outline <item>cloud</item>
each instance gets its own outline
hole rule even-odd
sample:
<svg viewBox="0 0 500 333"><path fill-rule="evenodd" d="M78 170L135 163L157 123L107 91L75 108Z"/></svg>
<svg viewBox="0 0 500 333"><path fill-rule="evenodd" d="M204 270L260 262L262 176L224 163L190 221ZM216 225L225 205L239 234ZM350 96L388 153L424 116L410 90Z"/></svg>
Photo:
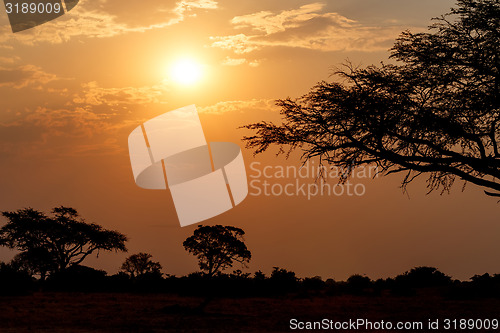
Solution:
<svg viewBox="0 0 500 333"><path fill-rule="evenodd" d="M264 111L270 111L275 110L278 108L275 104L275 100L271 99L254 99L250 100L228 101L219 102L215 104L209 106L201 107L196 107L200 113L211 114L222 114L232 112L242 112L250 110L255 111L259 110Z"/></svg>
<svg viewBox="0 0 500 333"><path fill-rule="evenodd" d="M128 2L125 6L123 0L109 0L101 1L97 5L93 3L84 8L97 10L112 15L115 22L123 24L132 31L144 31L156 28L161 28L180 23L188 17L196 16L195 10L210 10L217 9L218 5L217 1L209 0L178 0L172 8L171 1L157 0L150 0L146 2L137 1L135 2Z"/></svg>
<svg viewBox="0 0 500 333"><path fill-rule="evenodd" d="M242 65L247 64L251 67L258 67L261 63L262 60L254 60L250 61L244 58L235 58L227 57L220 63L224 66L238 66Z"/></svg>
<svg viewBox="0 0 500 333"><path fill-rule="evenodd" d="M342 50L353 51L366 51L385 50L389 48L395 38L403 28L390 24L383 26L367 26L336 13L324 12L325 4L321 3L313 3L291 10L285 10L278 13L263 11L247 15L234 17L231 22L236 30L247 29L249 32L225 36L219 36L211 37L212 42L210 46L230 50L237 54L249 53L267 47L274 47L278 46L309 49L324 51L338 51Z"/></svg>
<svg viewBox="0 0 500 333"><path fill-rule="evenodd" d="M178 22L184 20L186 13L195 9L218 9L218 2L211 0L199 0L195 1L183 0L178 2L177 3L175 8L173 11L178 17Z"/></svg>
<svg viewBox="0 0 500 333"><path fill-rule="evenodd" d="M249 27L258 31L264 32L268 35L279 32L282 32L290 28L295 28L299 27L305 22L321 17L331 18L333 21L346 27L350 27L351 24L355 22L335 13L329 13L323 14L319 13L326 5L322 3L314 3L302 6L298 9L283 11L281 13L277 14L267 11L263 11L256 13L233 18L231 22L237 28L242 28Z"/></svg>
<svg viewBox="0 0 500 333"><path fill-rule="evenodd" d="M249 64L249 66L253 67L257 67L260 66L261 62L261 60L253 60L255 61L250 61Z"/></svg>
<svg viewBox="0 0 500 333"><path fill-rule="evenodd" d="M222 65L227 66L237 66L245 64L247 64L251 67L257 67L261 65L262 60L253 60L251 61L244 58L233 58L227 57L222 61Z"/></svg>
<svg viewBox="0 0 500 333"><path fill-rule="evenodd" d="M61 158L65 156L86 155L105 155L123 153L127 151L126 139L133 128L151 118L152 114L145 113L140 106L141 101L131 98L128 102L134 101L138 104L115 111L108 105L100 103L109 103L110 99L102 97L104 94L95 94L96 103L87 105L74 104L63 107L51 106L41 106L17 112L15 118L8 121L0 121L0 154L2 158L20 156L24 158L29 158L37 156ZM239 101L226 101L203 107L197 107L200 113L215 115L232 113L239 117L240 113L268 112L278 110L274 100L266 99L254 99ZM91 89L85 86L86 91L91 91L102 88L91 82ZM121 89L109 88L110 92L116 93ZM158 110L153 112L164 112L160 105Z"/></svg>
<svg viewBox="0 0 500 333"><path fill-rule="evenodd" d="M0 87L12 87L18 89L29 87L30 88L38 89L42 89L42 87L50 82L58 80L58 77L54 74L46 73L39 67L32 65L25 65L14 69L4 68L0 68Z"/></svg>
<svg viewBox="0 0 500 333"><path fill-rule="evenodd" d="M168 91L167 85L161 84L151 86L135 87L111 88L104 88L99 86L97 82L90 82L82 85L83 91L81 95L75 95L73 102L77 104L98 105L106 105L111 106L136 104L137 105L163 102L162 96Z"/></svg>
<svg viewBox="0 0 500 333"><path fill-rule="evenodd" d="M37 127L46 129L48 131L57 136L63 136L67 133L71 133L72 136L78 136L89 137L102 130L110 130L106 120L110 119L113 115L103 114L98 114L91 112L88 108L78 107L71 109L60 109L54 110L44 107L39 107L33 112L28 114L20 123L28 123Z"/></svg>
<svg viewBox="0 0 500 333"><path fill-rule="evenodd" d="M12 65L18 62L21 59L17 56L14 56L10 57L0 56L0 65Z"/></svg>
<svg viewBox="0 0 500 333"><path fill-rule="evenodd" d="M106 37L111 37L131 31L141 31L141 29L132 29L125 24L116 22L114 17L104 12L83 10L77 11L75 13L71 12L64 17L47 23L42 26L28 30L22 33L14 34L10 31L10 27L5 26L0 29L0 43L17 42L27 45L36 45L42 43L59 43L66 42L75 37L99 38Z"/></svg>
<svg viewBox="0 0 500 333"><path fill-rule="evenodd" d="M125 115L130 118L125 118L123 114L109 113L95 113L91 107L78 107L53 109L46 107L38 107L33 110L26 110L19 114L16 120L8 122L0 122L0 151L5 158L6 154L11 157L18 156L31 157L35 156L54 157L72 156L77 155L114 154L126 151L126 145L117 141L125 136L137 123L133 115Z"/></svg>
<svg viewBox="0 0 500 333"><path fill-rule="evenodd" d="M107 115L98 115L84 108L66 109L57 109L53 110L46 107L39 107L32 111L26 111L13 121L0 123L0 151L5 152L36 152L40 150L49 150L55 148L47 144L50 142L59 146L63 144L68 144L66 140L60 140L61 137L70 138L88 138L101 131L109 129L110 124L105 121L110 117Z"/></svg>
<svg viewBox="0 0 500 333"><path fill-rule="evenodd" d="M46 84L59 79L54 75L50 74L35 66L27 65L14 69L0 69L0 87L11 87L16 89L15 95L10 94L4 101L5 107L0 122L0 153L12 156L30 156L46 154L52 156L99 153L115 153L127 146L117 145L117 137L122 143L130 130L150 117L149 113L162 108L162 104L166 102L167 86L163 83L149 86L105 88L94 82L64 87L65 96L60 98L52 93L62 93L58 86ZM23 103L19 104L19 97L30 93L30 89L43 89L35 95L31 92L28 104ZM73 97L68 102L68 96Z"/></svg>
<svg viewBox="0 0 500 333"><path fill-rule="evenodd" d="M227 66L237 66L245 64L247 61L246 59L242 58L233 58L227 57L222 61L222 65Z"/></svg>
<svg viewBox="0 0 500 333"><path fill-rule="evenodd" d="M144 32L150 30L164 28L182 22L194 10L217 8L217 2L210 0L177 1L173 8L166 8L164 1L132 2L125 7L122 0L102 0L98 1L81 1L79 5L62 17L47 23L40 27L28 30L22 33L13 34L9 25L0 26L0 45L16 41L28 45L36 45L42 43L62 43L77 37L94 38L106 38L134 32Z"/></svg>
<svg viewBox="0 0 500 333"><path fill-rule="evenodd" d="M219 36L215 37L211 36L210 39L214 41L211 45L212 47L216 47L224 49L231 50L238 54L242 54L251 52L260 48L260 46L251 40L251 37L249 37L244 34L236 34L238 35L224 36Z"/></svg>

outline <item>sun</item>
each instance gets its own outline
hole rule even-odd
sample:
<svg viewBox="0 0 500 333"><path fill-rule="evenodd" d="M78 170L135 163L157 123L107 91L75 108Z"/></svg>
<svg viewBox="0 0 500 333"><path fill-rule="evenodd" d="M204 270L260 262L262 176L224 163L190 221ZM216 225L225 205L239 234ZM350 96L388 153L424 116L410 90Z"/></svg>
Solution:
<svg viewBox="0 0 500 333"><path fill-rule="evenodd" d="M194 60L189 58L185 58L179 60L172 64L170 71L170 76L172 80L180 84L185 85L191 85L197 83L201 79L202 75L202 68L200 64Z"/></svg>

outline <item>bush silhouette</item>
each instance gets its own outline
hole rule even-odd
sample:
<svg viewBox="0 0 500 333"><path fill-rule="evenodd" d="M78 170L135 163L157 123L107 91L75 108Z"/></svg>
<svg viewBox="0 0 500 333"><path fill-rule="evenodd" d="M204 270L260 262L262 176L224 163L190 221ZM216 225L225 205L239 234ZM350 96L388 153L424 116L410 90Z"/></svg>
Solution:
<svg viewBox="0 0 500 333"><path fill-rule="evenodd" d="M298 290L297 289L299 280L296 276L295 272L287 270L283 268L277 267L273 267L273 270L269 279L271 291L277 294L284 294Z"/></svg>
<svg viewBox="0 0 500 333"><path fill-rule="evenodd" d="M8 296L19 295L23 295L34 291L35 287L35 282L28 272L21 270L19 270L11 265L6 263L0 262L0 295Z"/></svg>
<svg viewBox="0 0 500 333"><path fill-rule="evenodd" d="M161 269L163 268L159 262L152 261L152 255L150 254L141 252L141 253L136 254L129 256L121 266L121 270L132 278L144 278L146 277L150 279L153 278L161 278L162 276Z"/></svg>
<svg viewBox="0 0 500 333"><path fill-rule="evenodd" d="M74 265L64 270L56 273L52 275L47 279L47 283L45 284L45 288L50 290L73 291L105 291L109 287L106 278L108 274L104 271L81 265Z"/></svg>
<svg viewBox="0 0 500 333"><path fill-rule="evenodd" d="M360 274L356 274L351 276L347 279L347 285L349 292L353 294L358 295L365 293L373 286L370 278L366 276L358 275Z"/></svg>
<svg viewBox="0 0 500 333"><path fill-rule="evenodd" d="M422 266L420 267L416 267L405 273L396 277L395 280L396 285L413 288L436 287L440 287L452 284L452 279L448 276L441 272L437 268L431 267Z"/></svg>

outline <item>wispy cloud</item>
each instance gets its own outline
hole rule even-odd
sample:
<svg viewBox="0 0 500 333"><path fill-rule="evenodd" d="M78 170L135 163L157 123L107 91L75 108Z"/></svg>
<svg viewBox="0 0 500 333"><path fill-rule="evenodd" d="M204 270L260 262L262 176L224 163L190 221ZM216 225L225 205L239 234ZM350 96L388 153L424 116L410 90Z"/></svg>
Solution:
<svg viewBox="0 0 500 333"><path fill-rule="evenodd" d="M178 18L176 23L180 22L180 21L184 20L186 13L191 11L194 9L217 9L218 5L217 1L209 0L198 0L194 1L186 0L178 1L173 12L177 14Z"/></svg>
<svg viewBox="0 0 500 333"><path fill-rule="evenodd" d="M248 66L253 67L257 67L261 64L262 60L250 60L243 58L233 58L228 56L220 63L224 66L238 66L247 64Z"/></svg>
<svg viewBox="0 0 500 333"><path fill-rule="evenodd" d="M57 75L45 72L40 68L36 66L32 65L26 65L15 68L0 68L0 87L12 87L18 89L29 87L35 89L42 89L42 87L50 82L58 80Z"/></svg>
<svg viewBox="0 0 500 333"><path fill-rule="evenodd" d="M103 87L96 82L91 82L80 85L75 84L67 85L55 75L46 72L41 68L31 65L18 66L10 68L0 68L0 92L4 98L2 102L4 107L0 121L0 152L13 156L30 156L42 154L55 155L65 155L78 153L117 152L116 139L126 136L129 129L146 120L149 115L143 111L149 107L153 110L161 107L166 101L169 87L163 82L149 86ZM17 103L19 96L30 95L29 104ZM15 97L9 97L13 92Z"/></svg>
<svg viewBox="0 0 500 333"><path fill-rule="evenodd" d="M124 6L121 0L102 1L81 1L77 7L62 17L45 24L41 27L28 30L22 33L13 34L9 25L0 26L0 45L10 42L18 42L28 45L37 45L41 43L62 43L78 37L91 38L106 38L134 32L144 32L150 30L164 28L181 22L196 10L217 9L217 2L212 0L194 0L190 1L184 0L178 1L173 8L166 8L164 2L157 0L149 2L143 2L131 3L133 10L128 5Z"/></svg>
<svg viewBox="0 0 500 333"><path fill-rule="evenodd" d="M324 51L354 50L363 51L386 50L391 44L402 28L394 25L378 26L368 26L339 14L330 12L324 12L325 4L321 3L311 3L295 9L278 12L263 11L247 15L234 17L231 22L236 30L248 29L248 32L225 36L219 36L211 37L212 41L211 46L230 50L237 54L246 54L267 47L274 47L278 46L310 49Z"/></svg>
<svg viewBox="0 0 500 333"><path fill-rule="evenodd" d="M275 33L286 31L287 29L300 27L306 22L318 18L329 18L334 22L345 27L349 27L355 22L335 13L320 13L326 5L322 3L313 3L302 6L297 9L283 11L277 14L269 11L263 11L247 15L235 17L231 21L235 28L242 28L249 27L258 31L264 32L268 35Z"/></svg>
<svg viewBox="0 0 500 333"><path fill-rule="evenodd" d="M39 107L31 111L26 111L14 121L6 122L0 122L0 152L17 155L30 154L47 154L51 155L56 152L61 153L53 147L75 147L82 143L88 145L89 140L100 133L113 134L120 127L121 123L113 121L115 116L107 114L97 114L86 108L81 107L71 108L52 109L45 107Z"/></svg>
<svg viewBox="0 0 500 333"><path fill-rule="evenodd" d="M200 113L215 114L222 114L226 113L235 112L259 111L268 111L277 110L277 106L275 104L275 100L269 99L253 99L249 100L243 100L227 101L219 102L215 104L209 106L199 107L197 108Z"/></svg>
<svg viewBox="0 0 500 333"><path fill-rule="evenodd" d="M96 105L106 105L111 106L122 105L160 103L163 101L162 97L168 90L167 86L163 84L159 84L150 86L136 87L108 88L100 87L97 82L90 82L82 85L83 90L80 94L76 94L72 101L77 104Z"/></svg>
<svg viewBox="0 0 500 333"><path fill-rule="evenodd" d="M126 152L126 138L131 130L152 116L144 113L140 107L144 101L127 96L127 105L121 105L120 111L116 111L110 105L114 104L115 99L105 95L104 91L113 96L119 95L125 90L140 91L129 88L125 89L111 88L103 90L93 83L83 89L91 92L87 98L95 98L93 103L73 104L61 107L53 106L41 106L30 109L24 109L9 121L0 121L0 152L6 156L49 156L56 157L92 154L114 154ZM231 113L235 114L277 111L274 99L253 99L249 100L222 101L212 105L197 107L200 113L215 115Z"/></svg>
<svg viewBox="0 0 500 333"><path fill-rule="evenodd" d="M247 59L243 58L235 58L227 57L222 61L222 65L227 66L238 66L247 63Z"/></svg>
<svg viewBox="0 0 500 333"><path fill-rule="evenodd" d="M211 46L234 51L235 53L240 54L248 53L258 49L262 46L252 40L255 37L250 37L244 34L237 34L237 35L209 37L213 41Z"/></svg>
<svg viewBox="0 0 500 333"><path fill-rule="evenodd" d="M15 56L10 57L0 56L0 66L5 65L12 65L18 62L20 59L19 57Z"/></svg>

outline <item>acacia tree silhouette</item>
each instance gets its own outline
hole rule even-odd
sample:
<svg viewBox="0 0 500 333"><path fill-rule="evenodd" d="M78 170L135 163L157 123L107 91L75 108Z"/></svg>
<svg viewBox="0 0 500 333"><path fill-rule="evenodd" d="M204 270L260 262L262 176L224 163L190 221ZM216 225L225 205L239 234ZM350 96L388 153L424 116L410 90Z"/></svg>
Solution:
<svg viewBox="0 0 500 333"><path fill-rule="evenodd" d="M284 119L281 125L264 122L251 124L243 127L256 131L256 135L243 137L249 147L259 154L273 145L279 145L281 153L300 148L304 160L318 157L321 163L328 163L345 169L375 163L383 174L406 173L402 183L403 189L418 176L426 174L429 192L437 188L448 192L457 177L467 182L483 187L487 195L500 196L500 154L498 144L500 137L499 87L500 83L500 2L496 0L459 0L457 8L435 20L428 33L402 32L392 49L391 58L397 60L397 65L370 66L361 70L348 63L345 69L336 72L345 82L320 82L306 95L297 100L287 99L277 101Z"/></svg>
<svg viewBox="0 0 500 333"><path fill-rule="evenodd" d="M251 253L244 242L244 237L245 233L242 229L230 226L217 225L213 226L198 225L197 229L194 230L193 235L187 238L183 243L184 248L190 253L197 257L199 266L206 276L210 278L218 274L227 268L231 267L235 261L245 265L251 260ZM193 310L196 313L202 313L209 303L213 301L217 294L217 289L210 288L205 299Z"/></svg>
<svg viewBox="0 0 500 333"><path fill-rule="evenodd" d="M207 276L211 277L227 268L232 266L234 262L238 262L244 265L249 262L251 258L251 254L244 242L243 237L245 233L242 229L230 226L224 226L220 225L210 226L199 225L192 235L186 239L183 243L184 248L198 258L200 268Z"/></svg>
<svg viewBox="0 0 500 333"><path fill-rule="evenodd" d="M121 270L128 274L133 278L143 276L147 274L155 274L161 277L161 271L162 267L160 263L151 260L152 256L151 254L140 252L142 253L135 254L128 257L122 265Z"/></svg>
<svg viewBox="0 0 500 333"><path fill-rule="evenodd" d="M81 219L75 209L61 206L52 210L52 217L31 208L23 209L13 212L1 212L9 220L0 230L0 245L21 251L15 260L19 265L34 274L40 275L41 279L45 279L46 275L62 271L71 266L77 265L84 261L91 253L102 251L127 251L125 244L127 237L119 232L105 229L101 226L93 223L88 223Z"/></svg>

